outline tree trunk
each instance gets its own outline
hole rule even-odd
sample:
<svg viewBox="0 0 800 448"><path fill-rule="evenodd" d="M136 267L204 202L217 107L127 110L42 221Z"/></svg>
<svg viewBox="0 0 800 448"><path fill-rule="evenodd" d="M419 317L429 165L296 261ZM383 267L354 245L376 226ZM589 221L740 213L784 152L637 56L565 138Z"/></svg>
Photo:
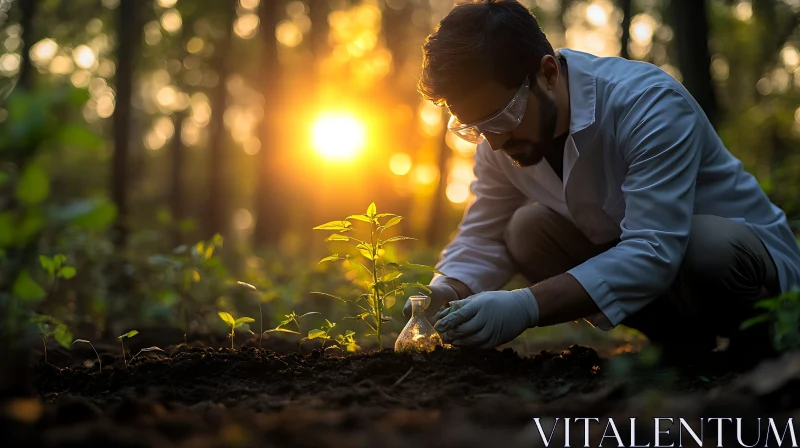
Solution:
<svg viewBox="0 0 800 448"><path fill-rule="evenodd" d="M672 0L670 4L670 10L678 54L678 60L683 79L683 83L705 112L712 124L716 123L718 112L718 105L715 93L715 88L710 70L711 57L708 44L709 30L705 0Z"/></svg>
<svg viewBox="0 0 800 448"><path fill-rule="evenodd" d="M430 216L430 220L428 224L427 241L429 245L436 245L442 237L441 233L444 228L443 224L446 220L446 209L447 203L446 192L448 177L448 169L451 150L446 143L445 137L447 130L445 125L444 131L439 139L439 152L437 156L437 165L439 172L439 178L436 191L434 195ZM443 121L447 124L447 119Z"/></svg>
<svg viewBox="0 0 800 448"><path fill-rule="evenodd" d="M280 93L280 67L278 57L278 49L274 31L278 23L280 5L275 2L262 2L259 8L261 28L262 48L260 77L261 76L260 88L264 101L264 115L259 127L259 135L262 143L256 166L255 214L257 219L254 231L254 243L258 246L276 244L280 239L285 221L282 211L282 199L278 187L284 177L280 168L280 159L281 149L277 135L278 131L276 123L281 102ZM317 23L312 22L312 26L316 27ZM312 5L312 16L314 11Z"/></svg>
<svg viewBox="0 0 800 448"><path fill-rule="evenodd" d="M171 143L171 175L170 198L169 202L172 221L172 233L173 245L177 246L182 243L182 235L180 229L180 224L185 216L183 203L184 201L183 180L184 148L181 138L182 129L185 113L180 110L173 115L174 123L174 132L173 139Z"/></svg>
<svg viewBox="0 0 800 448"><path fill-rule="evenodd" d="M629 54L628 47L630 40L630 30L632 18L632 0L617 0L620 9L623 15L621 26L621 37L620 42L621 46L620 55L622 58L629 59Z"/></svg>
<svg viewBox="0 0 800 448"><path fill-rule="evenodd" d="M227 211L224 205L226 188L225 170L227 165L225 161L225 150L228 146L229 141L223 119L227 104L227 89L226 84L229 73L229 67L227 56L231 48L233 28L233 23L237 2L230 0L225 0L221 5L221 21L224 27L224 32L221 39L216 44L213 67L218 76L218 83L210 95L212 114L209 126L209 170L208 191L205 214L205 236L209 238L218 233L225 234Z"/></svg>
<svg viewBox="0 0 800 448"><path fill-rule="evenodd" d="M323 57L327 52L329 48L328 39L329 29L328 20L328 16L330 12L330 8L328 0L310 0L310 17L312 25L310 35L311 47L316 59ZM277 8L273 7L274 11L274 16L277 17ZM272 36L274 41L274 35L270 35Z"/></svg>
<svg viewBox="0 0 800 448"><path fill-rule="evenodd" d="M21 54L20 73L19 71L18 85L27 90L31 90L34 86L34 68L31 62L30 55L30 51L35 42L34 21L38 4L38 0L22 0L20 7L23 45Z"/></svg>
<svg viewBox="0 0 800 448"><path fill-rule="evenodd" d="M138 24L138 0L121 0L118 10L118 39L116 81L116 105L113 117L113 129L114 151L112 159L112 173L111 184L112 198L118 210L117 218L114 228L113 241L118 248L124 247L127 239L127 233L128 199L127 195L128 179L128 163L130 140L130 132L132 104L131 104L136 55L140 39L140 28Z"/></svg>

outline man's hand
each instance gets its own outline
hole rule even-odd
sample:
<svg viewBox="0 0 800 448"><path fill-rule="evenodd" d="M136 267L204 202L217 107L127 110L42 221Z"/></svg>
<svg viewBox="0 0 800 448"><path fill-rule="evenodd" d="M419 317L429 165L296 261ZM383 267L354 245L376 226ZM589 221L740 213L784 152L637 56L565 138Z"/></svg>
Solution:
<svg viewBox="0 0 800 448"><path fill-rule="evenodd" d="M511 291L492 291L480 293L459 301L453 302L449 308L438 313L433 319L441 319L435 324L435 329L443 334L443 340L457 346L465 346L486 349L491 349L510 341L527 329L538 325L539 317L538 303L530 287Z"/></svg>
<svg viewBox="0 0 800 448"><path fill-rule="evenodd" d="M428 286L432 293L427 294L430 300L425 302L425 315L431 323L436 322L431 318L440 310L451 302L459 299L458 293L456 291L453 287L447 284L437 284ZM412 311L412 307L410 298L408 298L403 309L403 315L407 317L411 317Z"/></svg>

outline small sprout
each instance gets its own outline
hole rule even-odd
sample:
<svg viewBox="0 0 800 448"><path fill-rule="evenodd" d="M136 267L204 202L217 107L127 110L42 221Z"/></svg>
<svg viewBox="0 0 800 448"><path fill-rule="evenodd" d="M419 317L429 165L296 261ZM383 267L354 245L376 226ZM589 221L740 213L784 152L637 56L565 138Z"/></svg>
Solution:
<svg viewBox="0 0 800 448"><path fill-rule="evenodd" d="M132 330L119 336L118 337L122 346L122 351L124 364L127 368L128 363L126 360L125 350L124 343L124 339L127 338L129 339L135 336L139 333L137 330Z"/></svg>
<svg viewBox="0 0 800 448"><path fill-rule="evenodd" d="M325 344L330 338L328 333L337 325L331 322L327 319L325 319L325 324L321 325L320 329L313 329L308 332L308 339L322 339L323 356L324 356ZM336 348L335 346L330 348Z"/></svg>
<svg viewBox="0 0 800 448"><path fill-rule="evenodd" d="M164 350L159 347L155 346L144 348L143 348L135 355L129 360L129 364L137 357L142 353L145 352L150 352L157 351L164 352Z"/></svg>
<svg viewBox="0 0 800 448"><path fill-rule="evenodd" d="M74 344L79 342L89 344L95 353L96 354L99 366L99 370L102 371L102 363L98 353L92 344L89 340L81 339L75 339L77 340L73 341L71 345L75 345Z"/></svg>
<svg viewBox="0 0 800 448"><path fill-rule="evenodd" d="M249 317L241 317L238 319L234 319L230 313L220 311L218 314L223 321L227 324L231 326L231 331L230 335L231 341L231 349L235 351L234 344L235 329L249 323L255 322L255 320Z"/></svg>
<svg viewBox="0 0 800 448"><path fill-rule="evenodd" d="M261 295L258 290L254 285L241 281L237 281L237 284L251 291L256 294L259 309L260 321L259 346L258 344L259 351L261 349L264 330L263 329L263 315L261 305Z"/></svg>

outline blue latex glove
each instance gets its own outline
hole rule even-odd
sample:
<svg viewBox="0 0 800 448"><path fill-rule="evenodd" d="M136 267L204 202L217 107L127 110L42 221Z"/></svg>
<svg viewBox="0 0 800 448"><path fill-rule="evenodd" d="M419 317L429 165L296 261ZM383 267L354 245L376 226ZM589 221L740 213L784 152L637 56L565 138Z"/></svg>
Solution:
<svg viewBox="0 0 800 448"><path fill-rule="evenodd" d="M538 325L539 315L538 303L532 291L528 288L509 291L492 291L479 293L462 300L452 302L450 307L438 313L435 317L440 320L435 324L435 329L441 333L445 341L457 346L491 349L510 341L527 329Z"/></svg>

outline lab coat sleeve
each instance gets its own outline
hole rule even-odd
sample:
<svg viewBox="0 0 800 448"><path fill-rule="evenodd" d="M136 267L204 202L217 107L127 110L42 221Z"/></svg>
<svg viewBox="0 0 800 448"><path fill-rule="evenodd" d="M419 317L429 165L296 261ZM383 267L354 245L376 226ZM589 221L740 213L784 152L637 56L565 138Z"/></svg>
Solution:
<svg viewBox="0 0 800 448"><path fill-rule="evenodd" d="M693 215L696 180L700 164L702 135L710 125L679 92L667 87L651 87L640 95L618 123L616 131L621 143L618 147L629 170L621 188L626 208L621 224L621 242L611 249L593 258L569 271L582 285L611 323L615 326L667 291L676 276L685 254Z"/></svg>
<svg viewBox="0 0 800 448"><path fill-rule="evenodd" d="M511 183L506 174L498 167L495 155L487 143L483 141L476 150L474 173L476 178L470 186L475 199L467 209L459 226L457 234L441 253L440 260L435 267L447 276L460 281L469 287L473 293L490 290L497 290L504 286L516 272L516 268L505 245L504 238L505 229L511 217L516 210L527 202L525 195ZM436 275L431 283L435 284L445 281L445 277Z"/></svg>

